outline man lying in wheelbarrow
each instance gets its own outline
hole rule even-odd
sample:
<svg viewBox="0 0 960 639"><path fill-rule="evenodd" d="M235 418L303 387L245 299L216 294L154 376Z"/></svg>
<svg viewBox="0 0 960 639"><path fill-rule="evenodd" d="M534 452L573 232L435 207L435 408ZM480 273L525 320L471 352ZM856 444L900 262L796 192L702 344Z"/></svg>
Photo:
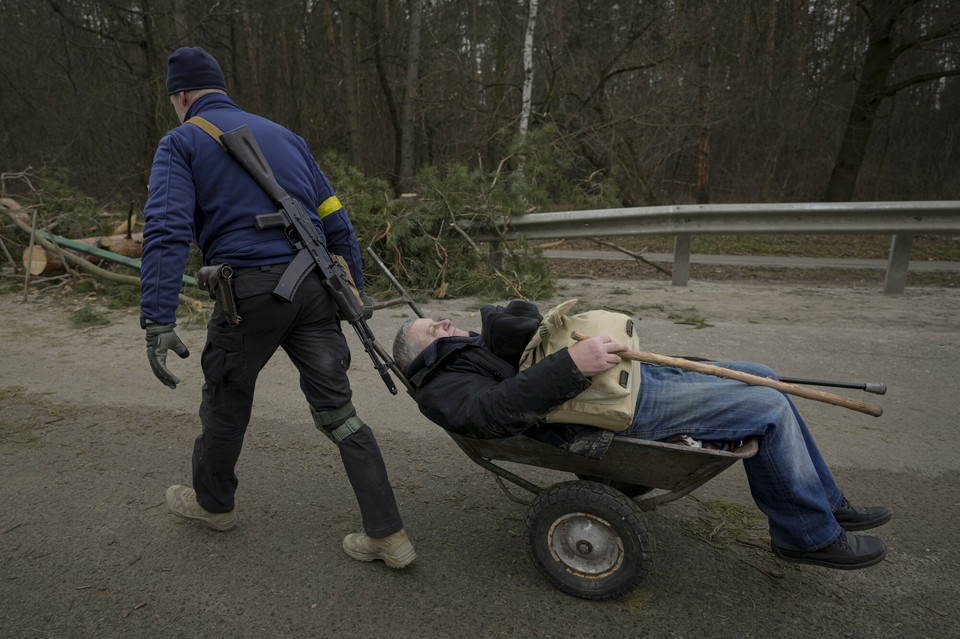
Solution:
<svg viewBox="0 0 960 639"><path fill-rule="evenodd" d="M879 527L892 517L885 507L855 507L838 488L801 416L788 396L774 389L667 366L637 363L640 380L632 410L616 435L663 441L682 434L700 442L730 442L759 437L758 454L743 461L754 502L768 517L772 551L782 560L847 570L869 567L883 560L886 552L883 542L875 537L850 533ZM510 437L521 433L593 457L602 456L614 433L606 423L603 428L573 424L547 424L547 416L584 393L600 375L625 364L618 353L625 353L629 346L601 333L537 358L531 356L531 344L543 343L545 327L567 308L553 309L545 321L535 304L517 300L505 306L488 305L481 309L481 334L454 327L449 320L417 319L407 321L398 331L393 347L394 360L411 382L420 411L433 422L452 432L472 438ZM773 370L754 363L724 363L716 365L776 380Z"/></svg>

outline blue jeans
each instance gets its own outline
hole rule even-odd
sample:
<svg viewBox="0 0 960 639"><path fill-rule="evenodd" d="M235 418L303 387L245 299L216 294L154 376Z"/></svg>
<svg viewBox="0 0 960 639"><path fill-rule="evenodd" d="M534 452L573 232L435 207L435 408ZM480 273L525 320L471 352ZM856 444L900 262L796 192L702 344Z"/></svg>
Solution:
<svg viewBox="0 0 960 639"><path fill-rule="evenodd" d="M756 455L743 461L753 498L758 508L768 516L771 540L779 547L795 551L812 551L826 546L839 536L841 529L833 515L833 509L843 500L843 493L836 485L806 425L787 396L777 390L695 372L643 363L641 367L641 387L632 425L619 434L645 439L661 440L676 434L685 434L702 441L736 441L759 436L759 449ZM761 365L749 363L721 363L717 365L763 377L777 378L771 369Z"/></svg>

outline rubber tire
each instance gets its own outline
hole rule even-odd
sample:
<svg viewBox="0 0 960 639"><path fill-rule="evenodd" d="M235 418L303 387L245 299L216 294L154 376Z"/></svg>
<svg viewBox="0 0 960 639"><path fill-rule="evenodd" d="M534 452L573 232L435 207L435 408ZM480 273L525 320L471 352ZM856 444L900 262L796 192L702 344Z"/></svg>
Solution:
<svg viewBox="0 0 960 639"><path fill-rule="evenodd" d="M645 486L616 481L579 473L575 475L582 480L595 482L609 486L622 493L632 499L650 492L655 488Z"/></svg>
<svg viewBox="0 0 960 639"><path fill-rule="evenodd" d="M643 522L641 511L630 499L615 489L600 483L579 480L555 484L538 495L527 511L524 532L524 543L528 556L546 578L559 590L584 599L601 600L621 596L637 588L650 569L653 551L653 544Z"/></svg>

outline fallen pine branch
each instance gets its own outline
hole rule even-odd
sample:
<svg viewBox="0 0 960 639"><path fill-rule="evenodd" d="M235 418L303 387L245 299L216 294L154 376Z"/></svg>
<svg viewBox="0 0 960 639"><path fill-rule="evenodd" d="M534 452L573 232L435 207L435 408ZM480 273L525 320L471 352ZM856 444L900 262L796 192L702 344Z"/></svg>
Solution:
<svg viewBox="0 0 960 639"><path fill-rule="evenodd" d="M668 276L672 276L670 270L666 269L659 265L649 260L642 255L629 250L609 242L595 238L591 238L591 240L598 244L612 248L648 265L663 273Z"/></svg>
<svg viewBox="0 0 960 639"><path fill-rule="evenodd" d="M73 265L99 278L122 284L140 286L140 277L115 273L90 263L84 258L67 251L63 251L55 241L56 236L49 236L54 239L47 239L46 234L38 231L34 236L37 244L47 250L59 253L64 259ZM23 231L30 234L33 229L17 214L24 209L10 210L9 205L10 199L5 199L2 203L6 209L7 216ZM179 301L194 312L199 312L202 307L199 301L180 294Z"/></svg>

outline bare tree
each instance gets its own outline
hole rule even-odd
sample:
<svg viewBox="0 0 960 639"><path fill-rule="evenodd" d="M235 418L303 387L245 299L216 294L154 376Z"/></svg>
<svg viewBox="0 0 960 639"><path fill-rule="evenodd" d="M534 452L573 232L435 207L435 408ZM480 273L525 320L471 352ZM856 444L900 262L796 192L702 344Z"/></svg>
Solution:
<svg viewBox="0 0 960 639"><path fill-rule="evenodd" d="M710 202L710 85L711 55L710 28L705 28L700 31L706 37L700 45L700 74L698 96L698 117L700 125L697 156L697 204L705 204ZM701 10L701 15L704 24L708 27L711 21L710 3L703 3Z"/></svg>
<svg viewBox="0 0 960 639"><path fill-rule="evenodd" d="M611 3L601 0L377 0L285 0L281 3L166 0L0 0L0 37L6 46L0 60L0 170L17 171L41 163L66 170L72 180L100 196L118 192L142 194L158 138L176 122L163 93L166 56L180 45L201 45L220 60L232 98L240 105L278 120L304 136L315 152L336 151L367 175L388 176L403 191L426 165L500 166L521 131L538 134L532 153L565 152L566 163L555 179L596 188L609 179L624 204L681 203L709 197L711 201L791 201L823 198L848 199L858 192L889 200L960 197L960 128L955 115L960 104L960 4L955 0L714 0L704 21L705 3L686 0Z"/></svg>
<svg viewBox="0 0 960 639"><path fill-rule="evenodd" d="M520 136L525 138L529 125L532 102L532 95L534 75L534 38L538 9L538 0L528 0L528 13L523 46L523 64L524 76L522 94L522 103L519 127Z"/></svg>
<svg viewBox="0 0 960 639"><path fill-rule="evenodd" d="M335 55L341 60L343 79L342 93L343 92L349 139L347 151L349 161L355 163L360 156L359 148L361 137L361 118L359 106L359 85L360 81L359 64L360 55L357 34L356 14L352 8L348 7L343 13L338 42L331 33L330 51L332 60ZM333 23L328 5L326 17L329 25Z"/></svg>
<svg viewBox="0 0 960 639"><path fill-rule="evenodd" d="M866 14L868 21L868 43L859 72L856 90L836 159L824 196L824 201L846 201L852 198L879 108L884 100L913 86L960 74L960 62L945 55L936 56L927 70L891 82L890 77L896 63L902 56L921 47L929 46L937 51L936 45L950 41L955 47L960 41L960 19L945 12L941 3L936 1L927 4L927 14L921 13L911 16L911 9L923 4L923 0L861 0L856 5ZM910 17L922 17L920 31L908 36L910 29L904 22L911 22Z"/></svg>
<svg viewBox="0 0 960 639"><path fill-rule="evenodd" d="M409 0L409 20L406 81L404 87L404 97L401 116L400 159L398 170L398 184L401 192L412 192L415 178L417 100L419 89L420 48L422 21L422 0Z"/></svg>

